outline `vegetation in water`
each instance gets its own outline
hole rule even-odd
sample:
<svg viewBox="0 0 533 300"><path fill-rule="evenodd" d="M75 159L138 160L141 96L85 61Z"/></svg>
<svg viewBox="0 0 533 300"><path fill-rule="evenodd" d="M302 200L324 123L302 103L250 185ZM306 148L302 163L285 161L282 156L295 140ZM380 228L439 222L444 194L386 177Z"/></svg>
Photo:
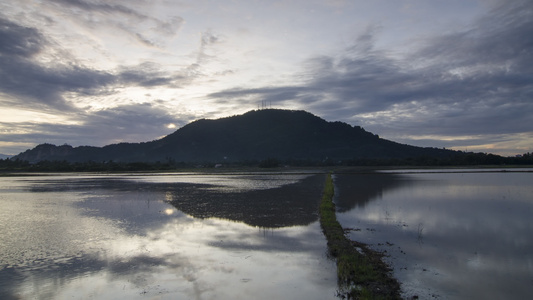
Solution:
<svg viewBox="0 0 533 300"><path fill-rule="evenodd" d="M350 299L401 299L399 283L391 276L390 269L381 259L383 255L370 249L364 244L352 241L347 238L343 229L337 220L335 206L332 200L334 193L334 188L331 174L328 174L325 185L324 191L319 210L321 226L327 240L329 252L332 257L336 259L338 281L340 289L339 296Z"/></svg>

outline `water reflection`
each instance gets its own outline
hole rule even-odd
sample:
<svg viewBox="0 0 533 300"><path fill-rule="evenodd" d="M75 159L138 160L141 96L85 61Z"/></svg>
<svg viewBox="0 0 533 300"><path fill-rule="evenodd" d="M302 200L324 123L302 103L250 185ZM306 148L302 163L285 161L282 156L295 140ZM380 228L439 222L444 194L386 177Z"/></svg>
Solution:
<svg viewBox="0 0 533 300"><path fill-rule="evenodd" d="M397 188L407 183L406 179L393 174L365 173L367 174L351 174L341 174L333 175L334 180L336 185L335 190L336 195L342 195L342 197L337 197L335 202L337 211L340 212L345 212L357 207L363 207L369 202L382 196L384 191Z"/></svg>
<svg viewBox="0 0 533 300"><path fill-rule="evenodd" d="M171 203L181 211L198 218L209 218L214 217L243 222L250 225L271 228L301 225L305 225L318 221L318 206L323 188L324 175L313 175L304 178L297 182L284 185L279 187L260 190L253 189L239 192L225 190L192 188L172 191Z"/></svg>
<svg viewBox="0 0 533 300"><path fill-rule="evenodd" d="M143 176L92 176L41 178L9 178L0 185L0 221L3 229L0 234L0 299L133 299L138 298L171 299L265 299L278 298L334 299L336 286L335 265L325 257L326 244L314 214L296 206L315 202L314 198L303 198L317 186L308 186L323 181L323 176L306 176L284 183L276 179L264 189L265 195L241 187L229 191L227 183L218 189L216 184L187 182L168 178L144 180ZM281 216L271 228L250 227L246 222L256 224L239 214L204 215L202 220L171 205L187 196L188 192L194 193L188 205L196 201L203 205L229 210L237 205L257 206L257 210L242 210L243 212L268 214L260 201L275 202L273 196L290 212L304 217ZM225 201L223 195L236 198L233 205L221 205L216 201ZM285 192L294 192L300 197L290 198ZM281 224L300 225L291 227L277 227ZM201 202L202 196L207 196L211 201ZM241 198L237 190L246 195Z"/></svg>
<svg viewBox="0 0 533 300"><path fill-rule="evenodd" d="M67 179L63 177L32 181L31 192L47 192L81 191L86 194L97 193L111 190L116 192L112 197L120 197L122 201L103 203L97 202L97 206L106 205L121 205L121 209L109 207L101 212L110 214L143 215L139 222L147 222L143 207L140 212L132 212L125 208L136 209L126 201L135 201L140 198L149 205L151 199L160 199L163 193L165 199L181 211L197 218L209 218L213 217L235 221L239 221L254 226L273 228L302 225L307 225L318 220L318 206L323 188L324 178L323 174L233 175L180 175L175 176L163 175L133 175L120 177L108 176L104 178L91 176ZM90 199L83 204L90 206Z"/></svg>
<svg viewBox="0 0 533 300"><path fill-rule="evenodd" d="M384 174L386 182L391 180L389 176L395 176L394 184L378 186L374 194L366 192L367 199L350 200L352 194L344 193L341 186L336 200L340 203L363 202L365 206L356 206L351 210L338 213L339 220L343 226L353 228L349 237L370 244L377 249L385 251L390 255L389 260L395 269L394 274L400 281L406 297L417 295L423 298L440 297L454 299L506 298L521 299L530 296L533 279L533 240L533 221L530 217L533 213L532 189L533 173L436 173L396 175ZM358 185L365 186L365 180L379 181L380 175L358 177ZM335 185L347 185L352 178L340 178L346 175L337 175ZM369 182L368 186L377 186Z"/></svg>

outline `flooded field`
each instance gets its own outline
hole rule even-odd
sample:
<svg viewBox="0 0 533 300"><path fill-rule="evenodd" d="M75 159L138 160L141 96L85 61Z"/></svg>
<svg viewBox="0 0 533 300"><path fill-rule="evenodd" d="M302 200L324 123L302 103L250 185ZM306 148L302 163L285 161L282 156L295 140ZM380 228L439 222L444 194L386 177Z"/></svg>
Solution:
<svg viewBox="0 0 533 300"><path fill-rule="evenodd" d="M210 175L190 173L190 174L59 175L2 177L0 183L0 299L335 299L337 281L334 262L327 258L326 242L318 223L317 209L325 178L323 174L256 174Z"/></svg>
<svg viewBox="0 0 533 300"><path fill-rule="evenodd" d="M502 171L498 170L408 170L370 174L334 174L336 192L335 201L338 210L337 217L342 226L349 229L349 238L369 244L373 249L386 252L388 256L386 260L394 269L394 275L402 283L403 297L410 299L415 295L422 299L528 299L533 292L533 176L531 169Z"/></svg>

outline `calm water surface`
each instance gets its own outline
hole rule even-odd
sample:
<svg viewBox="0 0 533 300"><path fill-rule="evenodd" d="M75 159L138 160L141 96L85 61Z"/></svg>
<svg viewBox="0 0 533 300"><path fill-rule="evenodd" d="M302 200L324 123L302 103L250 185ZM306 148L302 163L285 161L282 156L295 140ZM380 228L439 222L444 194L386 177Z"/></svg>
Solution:
<svg viewBox="0 0 533 300"><path fill-rule="evenodd" d="M316 210L323 186L324 175L296 174L267 175L261 174L227 175L174 174L156 175L122 175L116 176L68 174L30 177L2 177L0 183L0 299L335 299L336 285L336 272L334 263L326 257L326 242L320 229Z"/></svg>
<svg viewBox="0 0 533 300"><path fill-rule="evenodd" d="M497 172L490 170L481 173L477 170L453 171L427 170L423 172L411 170L372 174L341 174L335 175L337 209L339 222L350 230L349 238L370 244L374 249L385 251L390 256L386 259L394 269L394 275L401 282L404 298L410 298L416 295L423 299L529 299L533 293L533 174L530 169L525 172Z"/></svg>

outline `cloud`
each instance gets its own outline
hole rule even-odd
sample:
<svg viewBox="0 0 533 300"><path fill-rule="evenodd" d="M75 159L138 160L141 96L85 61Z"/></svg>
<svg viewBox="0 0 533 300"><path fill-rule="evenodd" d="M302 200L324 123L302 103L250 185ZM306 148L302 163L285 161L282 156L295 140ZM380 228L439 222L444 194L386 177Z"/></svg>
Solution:
<svg viewBox="0 0 533 300"><path fill-rule="evenodd" d="M214 81L216 77L222 77L233 73L236 71L224 69L211 72L206 71L206 66L213 61L217 61L218 59L215 48L217 44L222 43L222 36L213 32L211 28L201 33L199 47L191 55L195 61L171 75L176 79L173 83L175 87L181 87L192 84L195 79L210 76L209 80ZM216 52L212 54L209 52Z"/></svg>
<svg viewBox="0 0 533 300"><path fill-rule="evenodd" d="M113 143L126 142L144 142L160 138L164 135L172 133L175 129L166 126L173 123L179 127L185 125L188 121L193 120L193 116L182 114L170 114L166 108L148 103L140 103L120 106L84 114L75 115L77 124L36 123L32 122L14 123L6 123L0 122L0 127L10 128L9 132L2 134L2 142L29 143L33 145L37 143L51 143L59 145L66 143L76 146L82 145L101 146Z"/></svg>
<svg viewBox="0 0 533 300"><path fill-rule="evenodd" d="M178 81L183 81L187 79L182 75L171 75L161 70L164 68L157 64L149 62L145 62L135 66L123 67L119 68L118 74L117 76L120 83L127 85L133 85L145 87L172 85Z"/></svg>
<svg viewBox="0 0 533 300"><path fill-rule="evenodd" d="M184 125L183 121L189 119L186 115L180 117L184 120L177 120L177 116L170 114L166 108L157 106L149 103L136 104L124 105L95 112L86 115L83 119L83 128L79 128L87 134L89 138L96 132L100 137L94 136L94 138L98 138L101 143L105 141L135 141L135 142L152 140L160 137L173 131L166 128L169 123Z"/></svg>
<svg viewBox="0 0 533 300"><path fill-rule="evenodd" d="M74 65L59 65L55 67L44 66L36 59L36 55L44 50L48 44L38 30L18 25L8 20L0 19L0 45L7 45L0 47L0 92L11 97L10 105L24 106L32 103L63 110L72 110L71 106L61 95L65 92L77 92L89 94L94 94L99 88L108 84L113 81L113 77L107 73Z"/></svg>
<svg viewBox="0 0 533 300"><path fill-rule="evenodd" d="M204 68L209 61L217 59L215 55L208 53L216 43L220 43L222 37L211 30L206 30L200 37L198 50L194 51L195 61L177 70L145 60L134 66L118 66L113 69L101 70L91 67L91 61L79 62L71 50L83 55L86 50L78 49L69 50L71 46L59 39L68 38L61 35L49 35L46 27L38 27L39 22L29 22L29 17L22 18L31 26L23 26L10 15L11 20L0 16L0 90L2 104L19 107L31 106L35 109L70 111L76 111L76 101L86 96L109 95L129 87L142 87L149 88L156 87L179 88L189 85L197 78L206 76ZM150 2L136 1L128 2L128 6L115 1L54 0L41 3L43 11L48 11L47 17L54 26L60 23L64 26L74 23L88 30L98 27L115 28L125 31L144 46L158 48L161 44L159 38L174 36L184 23L184 19L178 16L173 16L166 20L142 13L140 8ZM57 19L59 15L69 20L66 23ZM155 33L155 39L151 38L150 33ZM39 12L27 12L33 16Z"/></svg>
<svg viewBox="0 0 533 300"><path fill-rule="evenodd" d="M145 62L136 66L120 67L114 70L103 71L85 66L77 62L65 51L59 48L53 40L48 39L36 28L22 26L9 20L0 18L0 92L3 96L2 103L9 106L22 107L30 106L37 108L49 110L70 111L76 110L75 106L64 96L68 93L74 93L81 97L99 95L107 95L114 92L116 87L132 86L151 87L160 86L179 87L189 83L194 76L189 76L187 69L173 73L165 71L163 67L155 63ZM43 59L43 54L55 53L63 54L62 61L56 61L52 64Z"/></svg>
<svg viewBox="0 0 533 300"><path fill-rule="evenodd" d="M172 36L176 35L181 28L185 22L185 21L182 17L178 16L175 16L170 18L170 20L164 22L162 21L157 22L155 30L159 33L160 33L164 34L168 36Z"/></svg>
<svg viewBox="0 0 533 300"><path fill-rule="evenodd" d="M202 49L208 46L216 43L219 42L220 38L210 30L203 32L201 38L201 47Z"/></svg>
<svg viewBox="0 0 533 300"><path fill-rule="evenodd" d="M163 35L167 37L175 36L186 21L181 16L173 16L166 20L162 20L154 16L142 13L137 9L131 8L138 5L150 3L139 1L128 1L128 6L123 5L121 1L96 1L74 0L51 0L56 4L56 8L67 12L66 16L71 18L73 21L85 23L87 27L101 26L117 28L131 36L143 45L150 47L160 47L159 43L154 42L153 39L147 36L150 32L156 34L156 36ZM151 26L147 31L143 25Z"/></svg>
<svg viewBox="0 0 533 300"><path fill-rule="evenodd" d="M45 43L44 37L35 29L21 26L6 19L0 18L0 54L2 55L24 57L30 57L40 52Z"/></svg>
<svg viewBox="0 0 533 300"><path fill-rule="evenodd" d="M256 107L263 101L277 108L305 109L329 120L339 120L359 125L388 139L417 142L432 146L441 138L446 145L469 143L467 136L475 143L491 142L505 134L529 137L533 106L533 34L533 3L527 0L499 1L484 15L463 27L454 26L444 33L409 40L406 44L400 26L391 30L389 23L362 19L337 32L328 28L306 27L307 36L319 38L313 31L328 32L328 40L313 40L318 45L335 41L331 36L342 35L344 46L334 53L333 46L295 52L308 41L291 28L282 34L271 27L275 37L264 42L263 37L272 37L270 31L254 29L252 19L238 26L239 31L232 31L236 25L226 19L216 19L218 12L213 14L208 26L200 20L191 20L184 29L185 19L176 15L177 10L194 19L199 8L209 12L206 5L200 4L192 10L176 3L155 4L149 1L53 0L38 3L27 0L15 5L6 4L0 16L0 106L28 107L33 110L78 115L82 124L92 124L90 114L79 107L95 107L104 102L106 107L145 100L142 95L149 93L183 103L197 112L209 106L203 117L221 116ZM105 113L119 117L124 105L112 110L94 112L94 118L104 118ZM346 42L347 31L358 27L361 34ZM290 75L295 59L302 61L300 72ZM263 42L276 52L259 55ZM398 41L402 42L400 49L386 48ZM400 36L388 41L392 32ZM246 37L235 32L248 31ZM284 25L278 20L271 24ZM197 42L188 40L193 35ZM183 36L177 36L183 28Z"/></svg>
<svg viewBox="0 0 533 300"><path fill-rule="evenodd" d="M241 100L252 99L256 101L267 99L280 106L300 107L317 112L326 119L356 122L383 136L392 137L401 135L454 136L531 132L529 124L533 124L533 34L533 3L529 1L505 1L469 26L457 31L425 39L412 46L410 52L402 57L374 47L382 29L377 26L370 26L349 46L335 56L317 56L307 60L299 77L305 81L297 85L276 86L250 89L232 89L210 94L209 97L220 100Z"/></svg>
<svg viewBox="0 0 533 300"><path fill-rule="evenodd" d="M528 61L532 58L530 50L533 46L533 38L530 33L533 25L533 2L524 0L516 1L502 1L487 14L479 19L469 27L461 31L429 39L429 43L414 55L427 60L436 60L448 64L448 68L470 66L487 66L494 67L501 64L504 69L508 67L508 63L515 63L524 60ZM531 66L513 65L513 67L525 67L531 71Z"/></svg>
<svg viewBox="0 0 533 300"><path fill-rule="evenodd" d="M95 12L106 13L110 14L117 13L123 14L141 20L147 19L148 17L132 9L122 5L118 4L109 4L115 1L100 2L96 1L72 0L50 0L53 2L59 4L63 6L75 7L81 9L85 12Z"/></svg>
<svg viewBox="0 0 533 300"><path fill-rule="evenodd" d="M152 41L146 38L142 35L138 33L135 33L135 35L138 41L139 41L143 44L150 47L157 47L157 45Z"/></svg>
<svg viewBox="0 0 533 300"><path fill-rule="evenodd" d="M208 30L201 33L200 45L197 56L196 62L199 66L200 65L214 58L214 56L206 54L211 46L221 42L221 37L213 32L212 30Z"/></svg>

